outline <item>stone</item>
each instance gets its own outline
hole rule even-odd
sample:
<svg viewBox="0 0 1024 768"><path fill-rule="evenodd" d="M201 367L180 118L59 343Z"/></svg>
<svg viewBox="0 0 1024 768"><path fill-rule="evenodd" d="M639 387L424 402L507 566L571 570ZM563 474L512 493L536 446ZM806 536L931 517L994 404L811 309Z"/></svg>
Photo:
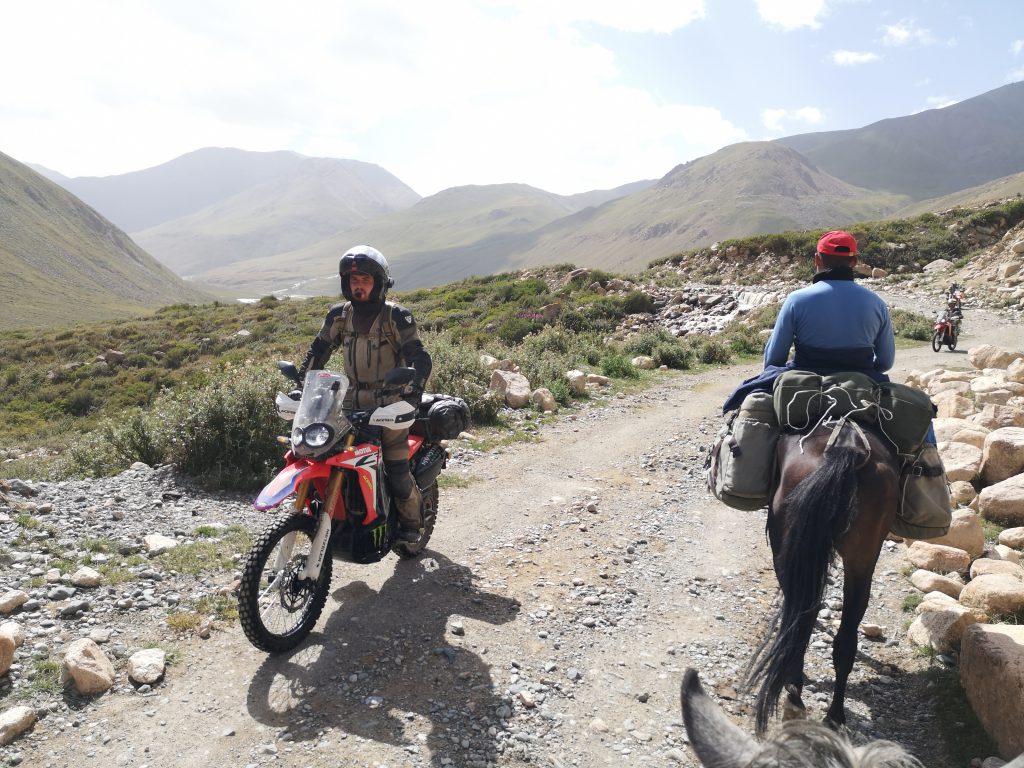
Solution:
<svg viewBox="0 0 1024 768"><path fill-rule="evenodd" d="M558 404L552 392L548 388L541 388L535 389L531 395L531 400L536 407L543 412L557 412L558 408Z"/></svg>
<svg viewBox="0 0 1024 768"><path fill-rule="evenodd" d="M937 407L937 411L936 415L940 418L965 418L973 414L977 411L974 401L952 392L947 392L933 398L933 401Z"/></svg>
<svg viewBox="0 0 1024 768"><path fill-rule="evenodd" d="M907 558L911 563L919 568L942 574L954 572L966 572L970 566L971 558L967 552L953 547L932 544L924 541L916 541L907 548Z"/></svg>
<svg viewBox="0 0 1024 768"><path fill-rule="evenodd" d="M38 716L33 708L23 705L19 705L4 711L0 716L0 745L5 746L11 743L31 727L36 721Z"/></svg>
<svg viewBox="0 0 1024 768"><path fill-rule="evenodd" d="M71 577L71 584L76 587L93 588L99 586L103 579L102 574L95 570L87 566L81 566Z"/></svg>
<svg viewBox="0 0 1024 768"><path fill-rule="evenodd" d="M164 535L158 534L150 534L143 538L144 545L147 552L150 556L156 556L172 549L178 546L178 542L174 539Z"/></svg>
<svg viewBox="0 0 1024 768"><path fill-rule="evenodd" d="M964 585L961 579L942 575L922 569L918 569L911 574L910 581L915 587L925 593L940 592L957 600Z"/></svg>
<svg viewBox="0 0 1024 768"><path fill-rule="evenodd" d="M21 590L10 590L0 595L0 613L4 614L8 614L12 613L29 600L29 595Z"/></svg>
<svg viewBox="0 0 1024 768"><path fill-rule="evenodd" d="M1024 568L1019 564L1006 560L994 559L985 557L977 559L971 564L970 573L971 580L983 575L996 574L1004 574L1012 576L1024 582Z"/></svg>
<svg viewBox="0 0 1024 768"><path fill-rule="evenodd" d="M6 675L10 669L14 661L16 646L14 639L10 634L0 634L0 677Z"/></svg>
<svg viewBox="0 0 1024 768"><path fill-rule="evenodd" d="M1024 753L1024 697L1024 625L991 625L978 623L967 628L962 637L960 663L960 681L971 706L985 730L996 744L1002 757L1008 760Z"/></svg>
<svg viewBox="0 0 1024 768"><path fill-rule="evenodd" d="M496 369L492 371L489 389L504 398L505 404L514 409L522 408L528 405L530 401L531 389L529 381L526 377L519 373Z"/></svg>
<svg viewBox="0 0 1024 768"><path fill-rule="evenodd" d="M11 638L16 648L21 646L24 642L26 637L26 630L22 625L14 621L8 621L0 625L0 636L7 636Z"/></svg>
<svg viewBox="0 0 1024 768"><path fill-rule="evenodd" d="M873 267L871 270L871 278L883 278L887 276L888 272L884 269L877 267Z"/></svg>
<svg viewBox="0 0 1024 768"><path fill-rule="evenodd" d="M645 370L652 370L655 366L653 358L648 356L640 355L631 359L631 363L634 367Z"/></svg>
<svg viewBox="0 0 1024 768"><path fill-rule="evenodd" d="M978 510L984 518L1011 527L1024 526L1024 473L984 488L978 498Z"/></svg>
<svg viewBox="0 0 1024 768"><path fill-rule="evenodd" d="M929 543L950 546L965 551L974 558L980 557L985 547L985 538L980 514L968 509L953 510L949 531L943 536L932 539L928 539Z"/></svg>
<svg viewBox="0 0 1024 768"><path fill-rule="evenodd" d="M953 503L959 506L968 504L977 496L977 492L969 481L958 480L950 483L950 492Z"/></svg>
<svg viewBox="0 0 1024 768"><path fill-rule="evenodd" d="M961 480L969 482L978 474L981 468L982 456L982 450L969 444L956 442L945 442L938 445L939 452L946 472L947 478L950 482Z"/></svg>
<svg viewBox="0 0 1024 768"><path fill-rule="evenodd" d="M84 637L68 645L63 660L61 678L62 683L72 682L77 690L84 695L91 695L105 692L113 686L115 675L114 666L96 643Z"/></svg>
<svg viewBox="0 0 1024 768"><path fill-rule="evenodd" d="M585 372L577 370L571 370L566 373L566 378L568 381L570 391L575 395L581 395L585 393L587 380Z"/></svg>
<svg viewBox="0 0 1024 768"><path fill-rule="evenodd" d="M1024 410L1008 405L986 404L979 413L971 415L968 420L978 426L991 430L1007 427L1024 427Z"/></svg>
<svg viewBox="0 0 1024 768"><path fill-rule="evenodd" d="M1015 527L1011 528L1007 528L1000 532L998 539L998 543L1017 549L1024 549L1024 527Z"/></svg>
<svg viewBox="0 0 1024 768"><path fill-rule="evenodd" d="M933 603L934 609L923 610L914 619L907 631L907 638L915 645L932 648L940 652L955 651L960 645L962 636L966 628L978 621L976 615L966 607L954 603L943 606Z"/></svg>
<svg viewBox="0 0 1024 768"><path fill-rule="evenodd" d="M136 652L128 659L128 676L130 681L138 685L147 684L151 685L159 681L164 676L166 660L165 652L157 647Z"/></svg>
<svg viewBox="0 0 1024 768"><path fill-rule="evenodd" d="M961 592L959 600L962 605L969 608L976 608L992 616L1010 615L1024 610L1024 581L1009 574L994 573L981 575L969 582Z"/></svg>
<svg viewBox="0 0 1024 768"><path fill-rule="evenodd" d="M1024 358L1024 352L1014 352L986 344L968 349L968 359L974 367L980 370L990 368L1006 369L1014 360Z"/></svg>
<svg viewBox="0 0 1024 768"><path fill-rule="evenodd" d="M981 470L982 482L987 485L992 485L1024 472L1024 428L1016 427L1003 427L990 432L986 437L984 443Z"/></svg>

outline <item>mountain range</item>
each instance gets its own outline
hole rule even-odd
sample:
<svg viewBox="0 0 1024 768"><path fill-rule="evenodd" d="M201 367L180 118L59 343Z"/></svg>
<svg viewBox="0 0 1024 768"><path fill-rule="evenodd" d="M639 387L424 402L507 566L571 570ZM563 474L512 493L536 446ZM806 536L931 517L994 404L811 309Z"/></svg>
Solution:
<svg viewBox="0 0 1024 768"><path fill-rule="evenodd" d="M166 304L208 302L214 297L188 284L138 246L118 228L59 185L48 180L20 162L0 153L0 273L4 290L0 300L0 329L53 325L77 319L92 321L138 315Z"/></svg>
<svg viewBox="0 0 1024 768"><path fill-rule="evenodd" d="M1024 188L1024 143L1017 138L1024 119L1024 83L1013 83L942 109L886 120L854 130L802 134L773 141L739 143L671 169L659 180L643 180L614 189L562 196L521 184L454 187L424 199L380 166L355 161L304 157L292 152L250 152L234 149L204 148L150 169L104 178L67 178L51 170L36 168L93 207L175 272L225 295L252 296L268 293L336 294L336 259L350 245L368 241L388 255L400 289L442 284L472 274L489 274L537 264L566 262L616 271L636 271L650 262L731 237L795 229L830 228L1018 193Z"/></svg>

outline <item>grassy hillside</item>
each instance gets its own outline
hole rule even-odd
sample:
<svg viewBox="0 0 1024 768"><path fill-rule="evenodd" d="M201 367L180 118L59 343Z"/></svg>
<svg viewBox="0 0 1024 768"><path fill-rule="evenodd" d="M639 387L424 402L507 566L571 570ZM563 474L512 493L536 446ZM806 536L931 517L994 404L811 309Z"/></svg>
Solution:
<svg viewBox="0 0 1024 768"><path fill-rule="evenodd" d="M212 204L195 213L133 234L133 239L180 275L201 275L211 269L265 256L275 255L305 247L362 223L409 207L419 201L419 196L399 180L379 166L355 161L301 157L299 162L286 171Z"/></svg>
<svg viewBox="0 0 1024 768"><path fill-rule="evenodd" d="M801 152L823 170L854 185L907 195L916 200L938 197L1024 170L1024 143L1020 139L1024 116L1024 82L1016 82L941 109L935 109L904 117L884 120L859 129L798 135L777 140L781 144Z"/></svg>
<svg viewBox="0 0 1024 768"><path fill-rule="evenodd" d="M169 303L206 300L210 297L187 284L139 248L124 233L71 194L10 157L0 154L0 275L4 289L0 302L0 328L54 326L86 319L124 318Z"/></svg>
<svg viewBox="0 0 1024 768"><path fill-rule="evenodd" d="M297 292L306 294L337 293L337 259L348 248L357 243L371 243L389 258L398 286L403 289L442 284L473 274L484 274L503 271L503 254L544 225L576 211L583 200L573 200L522 184L452 187L425 199L407 209L359 226L309 247L271 257L247 261L245 270L217 269L204 272L203 279L214 285L258 293L267 293L291 284L299 277L325 276L323 280L305 284Z"/></svg>
<svg viewBox="0 0 1024 768"><path fill-rule="evenodd" d="M958 207L971 208L993 201L1024 196L1024 172L1004 177L973 187L940 197L927 200L909 205L896 211L895 216L902 218L908 218L934 211L942 211Z"/></svg>
<svg viewBox="0 0 1024 768"><path fill-rule="evenodd" d="M336 279L331 276L337 256L355 242L369 242L382 249L391 262L400 288L440 285L470 275L565 262L605 269L638 270L654 259L730 237L795 228L832 226L884 215L908 200L855 188L821 172L798 153L770 142L737 144L675 169L654 185L594 207L578 209L579 202L522 185L456 188L425 199L408 210L373 221L309 248L246 263L246 271L223 269L203 273L203 279L221 287L268 293L304 279L297 292L311 294L336 291Z"/></svg>

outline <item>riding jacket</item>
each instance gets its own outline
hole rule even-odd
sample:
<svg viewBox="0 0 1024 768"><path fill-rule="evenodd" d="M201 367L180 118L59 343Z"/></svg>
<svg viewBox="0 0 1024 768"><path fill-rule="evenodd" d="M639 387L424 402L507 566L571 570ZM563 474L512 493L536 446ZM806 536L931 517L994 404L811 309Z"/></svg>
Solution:
<svg viewBox="0 0 1024 768"><path fill-rule="evenodd" d="M411 312L399 305L391 302L372 304L365 302L344 302L331 307L319 332L312 342L300 371L303 377L308 370L323 368L337 349L343 348L344 371L351 383L344 407L367 408L374 406L373 390L382 386L385 375L395 367L410 366L417 371L412 387L422 392L432 369L431 357L423 345Z"/></svg>

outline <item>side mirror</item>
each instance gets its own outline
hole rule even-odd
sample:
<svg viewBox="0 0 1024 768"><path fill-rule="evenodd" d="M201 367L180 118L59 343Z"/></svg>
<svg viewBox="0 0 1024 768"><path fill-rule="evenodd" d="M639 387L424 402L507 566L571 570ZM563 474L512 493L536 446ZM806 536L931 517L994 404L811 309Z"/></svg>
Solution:
<svg viewBox="0 0 1024 768"><path fill-rule="evenodd" d="M282 374L294 382L301 384L298 371L293 362L281 360L277 362L277 367Z"/></svg>
<svg viewBox="0 0 1024 768"><path fill-rule="evenodd" d="M383 382L385 386L392 387L400 387L408 385L414 380L416 373L415 368L405 367L399 367L391 370L385 375Z"/></svg>

